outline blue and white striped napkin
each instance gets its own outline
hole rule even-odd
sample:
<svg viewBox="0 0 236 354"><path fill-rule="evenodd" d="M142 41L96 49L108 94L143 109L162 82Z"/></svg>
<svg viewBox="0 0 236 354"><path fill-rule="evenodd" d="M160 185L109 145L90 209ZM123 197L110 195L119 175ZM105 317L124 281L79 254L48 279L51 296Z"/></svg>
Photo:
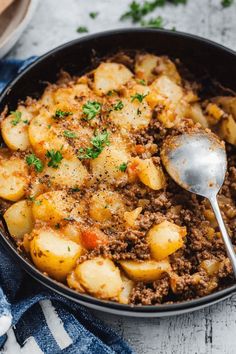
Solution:
<svg viewBox="0 0 236 354"><path fill-rule="evenodd" d="M23 352L33 354L41 353L50 354L64 353L67 354L88 354L92 353L97 354L110 354L114 353L125 354L131 354L135 352L111 329L106 327L101 321L93 317L87 309L80 305L72 302L63 297L48 290L34 280L20 268L18 264L12 259L0 245L0 348L7 352L7 346L11 347L11 353L17 354L24 348ZM36 58L32 57L25 61L17 60L0 60L0 90L23 68Z"/></svg>

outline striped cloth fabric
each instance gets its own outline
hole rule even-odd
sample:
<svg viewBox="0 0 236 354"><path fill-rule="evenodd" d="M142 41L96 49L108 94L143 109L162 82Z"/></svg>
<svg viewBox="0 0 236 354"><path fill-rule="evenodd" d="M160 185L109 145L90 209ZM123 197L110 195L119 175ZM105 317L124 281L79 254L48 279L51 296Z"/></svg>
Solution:
<svg viewBox="0 0 236 354"><path fill-rule="evenodd" d="M18 264L12 259L0 245L0 347L1 353L24 353L35 354L39 353L52 354L62 353L69 354L91 353L98 354L110 354L114 353L131 354L135 352L112 330L104 325L101 321L97 319L84 307L46 289L34 280L20 268ZM36 58L32 57L25 61L17 60L0 60L0 90L23 68Z"/></svg>

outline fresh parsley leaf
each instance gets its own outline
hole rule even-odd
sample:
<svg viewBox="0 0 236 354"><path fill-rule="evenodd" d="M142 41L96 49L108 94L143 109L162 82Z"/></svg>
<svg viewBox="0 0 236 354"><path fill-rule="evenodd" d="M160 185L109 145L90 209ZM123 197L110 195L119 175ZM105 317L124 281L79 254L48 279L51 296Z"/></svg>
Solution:
<svg viewBox="0 0 236 354"><path fill-rule="evenodd" d="M94 135L91 140L92 147L89 147L85 149L82 148L78 151L82 154L77 157L80 159L94 159L98 157L103 150L105 146L106 146L110 145L109 136L108 132L105 130L101 132Z"/></svg>
<svg viewBox="0 0 236 354"><path fill-rule="evenodd" d="M138 83L144 86L146 85L146 83L144 79L142 79L138 81Z"/></svg>
<svg viewBox="0 0 236 354"><path fill-rule="evenodd" d="M129 5L129 7L128 11L121 16L120 20L131 19L133 23L141 21L143 17L149 13L153 12L157 7L162 7L168 3L172 3L175 5L182 4L186 4L188 0L161 0L147 1L147 0L141 3L140 3L136 1L132 1Z"/></svg>
<svg viewBox="0 0 236 354"><path fill-rule="evenodd" d="M65 137L70 138L77 138L77 134L75 132L67 130L66 129L63 133Z"/></svg>
<svg viewBox="0 0 236 354"><path fill-rule="evenodd" d="M76 31L79 33L88 33L89 32L87 27L83 26L79 26L81 27L78 27Z"/></svg>
<svg viewBox="0 0 236 354"><path fill-rule="evenodd" d="M147 21L143 20L141 21L141 25L144 27L159 28L163 28L164 24L163 18L161 16L157 16L159 17L153 18Z"/></svg>
<svg viewBox="0 0 236 354"><path fill-rule="evenodd" d="M123 172L125 172L127 168L127 163L123 162L125 163L123 163L119 166L119 170Z"/></svg>
<svg viewBox="0 0 236 354"><path fill-rule="evenodd" d="M60 151L56 151L53 149L51 150L47 150L46 154L44 155L49 159L48 166L48 167L57 168L58 168L63 158L63 157Z"/></svg>
<svg viewBox="0 0 236 354"><path fill-rule="evenodd" d="M67 111L63 111L59 109L57 110L56 111L53 117L55 119L61 119L73 114L72 112Z"/></svg>
<svg viewBox="0 0 236 354"><path fill-rule="evenodd" d="M36 154L31 154L26 156L26 161L29 166L33 165L35 169L36 172L42 172L43 170L43 164L41 160L34 155Z"/></svg>
<svg viewBox="0 0 236 354"><path fill-rule="evenodd" d="M123 109L124 105L122 101L118 101L117 103L113 105L114 110L117 111L118 111Z"/></svg>
<svg viewBox="0 0 236 354"><path fill-rule="evenodd" d="M83 112L85 116L85 119L89 121L90 120L96 117L96 115L100 113L101 109L101 103L100 103L96 101L86 101L88 102L84 104L82 108Z"/></svg>
<svg viewBox="0 0 236 354"><path fill-rule="evenodd" d="M147 95L148 94L144 94L136 93L135 95L131 96L131 102L132 102L136 99L141 103L143 100Z"/></svg>
<svg viewBox="0 0 236 354"><path fill-rule="evenodd" d="M99 14L99 12L90 12L89 14L90 18L95 19Z"/></svg>
<svg viewBox="0 0 236 354"><path fill-rule="evenodd" d="M16 110L17 111L11 111L10 114L14 116L14 118L11 122L13 126L15 126L20 122L22 115L22 113L21 112Z"/></svg>
<svg viewBox="0 0 236 354"><path fill-rule="evenodd" d="M234 1L235 0L222 0L221 3L222 6L224 7L228 7L232 5Z"/></svg>

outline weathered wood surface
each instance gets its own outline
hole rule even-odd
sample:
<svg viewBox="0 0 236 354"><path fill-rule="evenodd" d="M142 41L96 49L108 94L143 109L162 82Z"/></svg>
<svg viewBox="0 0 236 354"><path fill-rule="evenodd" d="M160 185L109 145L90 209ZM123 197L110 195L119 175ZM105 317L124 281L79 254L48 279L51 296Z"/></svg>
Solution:
<svg viewBox="0 0 236 354"><path fill-rule="evenodd" d="M96 312L96 314L119 332L139 354L190 354L229 354L236 353L236 297L211 307L194 313L170 318L154 319L139 319L120 317ZM56 46L80 36L76 31L76 27L85 25L90 29L90 33L114 28L130 26L130 21L122 23L118 21L120 14L124 12L130 0L115 1L111 0L42 0L40 4L34 18L18 43L10 54L11 57L24 58L33 55L39 55ZM188 5L175 7L170 5L155 12L155 16L160 14L164 17L166 28L174 28L183 31L197 34L211 39L236 50L236 2L229 9L221 9L220 0L189 0ZM94 20L87 15L91 11L99 11L99 16Z"/></svg>

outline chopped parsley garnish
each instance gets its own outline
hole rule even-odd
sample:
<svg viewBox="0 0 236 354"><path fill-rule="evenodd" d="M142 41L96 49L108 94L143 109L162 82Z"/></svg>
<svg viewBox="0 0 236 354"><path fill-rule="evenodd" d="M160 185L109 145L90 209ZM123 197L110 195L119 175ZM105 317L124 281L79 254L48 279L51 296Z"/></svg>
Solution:
<svg viewBox="0 0 236 354"><path fill-rule="evenodd" d="M26 161L29 166L33 165L35 169L36 172L42 172L43 170L43 164L41 160L34 155L36 154L31 154L26 156Z"/></svg>
<svg viewBox="0 0 236 354"><path fill-rule="evenodd" d="M16 110L17 111L11 111L10 114L14 116L14 118L11 122L13 126L15 126L20 122L22 114L21 112Z"/></svg>
<svg viewBox="0 0 236 354"><path fill-rule="evenodd" d="M63 158L63 157L60 151L54 151L54 149L50 150L47 150L46 154L44 155L49 159L48 166L48 167L57 168L59 167L59 165L61 162Z"/></svg>
<svg viewBox="0 0 236 354"><path fill-rule="evenodd" d="M138 81L138 83L144 86L146 85L146 83L144 79L142 79Z"/></svg>
<svg viewBox="0 0 236 354"><path fill-rule="evenodd" d="M101 132L94 135L91 140L92 147L89 147L85 149L81 148L79 151L81 154L77 157L80 159L94 159L98 157L103 150L105 146L109 146L110 144L109 137L109 133L105 130Z"/></svg>
<svg viewBox="0 0 236 354"><path fill-rule="evenodd" d="M56 225L55 223L55 228L58 229L60 229L60 224L58 222Z"/></svg>
<svg viewBox="0 0 236 354"><path fill-rule="evenodd" d="M123 163L119 166L119 170L123 172L125 172L127 168L127 163L123 162L125 163Z"/></svg>
<svg viewBox="0 0 236 354"><path fill-rule="evenodd" d="M87 27L83 26L79 26L81 27L78 27L76 31L79 33L88 33L89 32Z"/></svg>
<svg viewBox="0 0 236 354"><path fill-rule="evenodd" d="M159 28L163 28L164 24L163 18L160 16L158 16L158 17L147 20L148 21L143 20L141 21L141 25L144 27Z"/></svg>
<svg viewBox="0 0 236 354"><path fill-rule="evenodd" d="M107 92L107 96L112 96L118 93L114 90L110 90Z"/></svg>
<svg viewBox="0 0 236 354"><path fill-rule="evenodd" d="M51 127L50 123L49 125L48 123L47 128L50 129Z"/></svg>
<svg viewBox="0 0 236 354"><path fill-rule="evenodd" d="M55 119L61 119L73 114L72 112L67 111L63 111L59 109L57 110L56 111L53 117Z"/></svg>
<svg viewBox="0 0 236 354"><path fill-rule="evenodd" d="M122 101L118 101L117 103L113 105L113 107L115 111L122 110L124 106L123 102Z"/></svg>
<svg viewBox="0 0 236 354"><path fill-rule="evenodd" d="M132 1L129 5L129 10L121 16L120 20L131 19L133 23L141 21L144 16L153 11L158 7L162 7L168 3L172 3L176 5L181 4L186 4L188 0L155 0L153 1L145 1L141 3L140 3L136 1Z"/></svg>
<svg viewBox="0 0 236 354"><path fill-rule="evenodd" d="M34 200L35 202L35 197L33 196L28 196L27 199L33 202Z"/></svg>
<svg viewBox="0 0 236 354"><path fill-rule="evenodd" d="M75 132L67 130L66 129L63 133L65 137L70 138L77 138L77 134Z"/></svg>
<svg viewBox="0 0 236 354"><path fill-rule="evenodd" d="M99 14L99 12L90 12L89 14L90 18L95 19Z"/></svg>
<svg viewBox="0 0 236 354"><path fill-rule="evenodd" d="M41 200L37 200L33 202L36 203L34 204L38 206L42 205L42 201Z"/></svg>
<svg viewBox="0 0 236 354"><path fill-rule="evenodd" d="M70 253L71 250L69 246L68 245L68 250Z"/></svg>
<svg viewBox="0 0 236 354"><path fill-rule="evenodd" d="M222 0L221 3L222 6L224 7L228 7L232 5L234 1L235 0Z"/></svg>
<svg viewBox="0 0 236 354"><path fill-rule="evenodd" d="M80 190L80 188L76 187L72 188L69 190L73 193L79 192Z"/></svg>
<svg viewBox="0 0 236 354"><path fill-rule="evenodd" d="M88 102L84 104L82 108L83 112L85 116L85 119L89 121L90 120L96 117L96 115L100 113L101 109L101 103L100 103L96 101L86 101Z"/></svg>
<svg viewBox="0 0 236 354"><path fill-rule="evenodd" d="M25 124L28 124L30 122L27 120L23 120L24 125Z"/></svg>
<svg viewBox="0 0 236 354"><path fill-rule="evenodd" d="M131 96L131 102L132 102L136 99L141 103L143 100L147 95L148 94L144 94L136 93L135 95Z"/></svg>

